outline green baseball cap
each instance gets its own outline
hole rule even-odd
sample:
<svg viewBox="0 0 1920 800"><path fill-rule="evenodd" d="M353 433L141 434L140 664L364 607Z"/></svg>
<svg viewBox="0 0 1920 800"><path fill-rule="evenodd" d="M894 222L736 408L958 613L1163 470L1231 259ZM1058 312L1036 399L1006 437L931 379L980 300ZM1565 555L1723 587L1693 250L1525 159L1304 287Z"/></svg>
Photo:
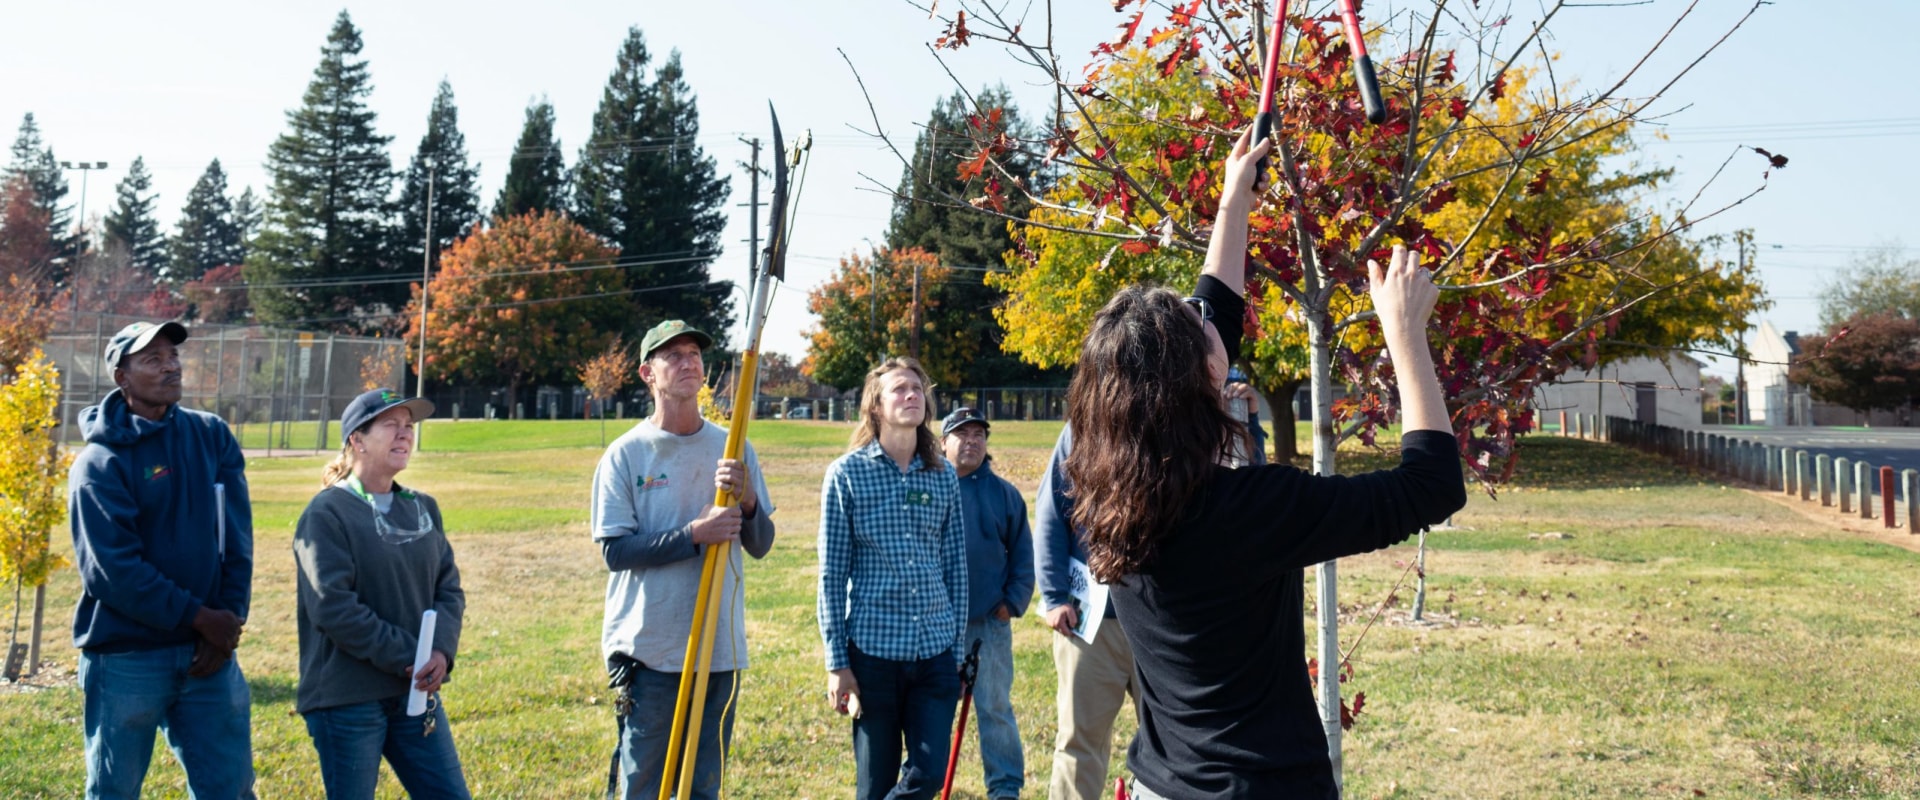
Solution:
<svg viewBox="0 0 1920 800"><path fill-rule="evenodd" d="M644 336L641 347L642 359L650 358L653 352L673 339L683 335L691 336L702 349L710 347L713 342L712 337L680 320L667 320L650 329Z"/></svg>

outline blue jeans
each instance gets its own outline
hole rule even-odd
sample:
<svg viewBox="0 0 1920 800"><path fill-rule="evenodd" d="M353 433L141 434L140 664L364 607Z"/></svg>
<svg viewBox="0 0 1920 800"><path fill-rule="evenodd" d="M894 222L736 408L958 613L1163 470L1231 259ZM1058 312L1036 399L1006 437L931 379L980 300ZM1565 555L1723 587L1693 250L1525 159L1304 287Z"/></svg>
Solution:
<svg viewBox="0 0 1920 800"><path fill-rule="evenodd" d="M1024 760L1023 747L1010 697L1013 678L1012 637L1010 622L987 617L969 621L965 640L969 649L974 640L982 641L979 666L972 697L973 712L983 764L987 794L990 798L1019 797L1024 785Z"/></svg>
<svg viewBox="0 0 1920 800"><path fill-rule="evenodd" d="M857 775L856 800L929 800L939 794L949 754L960 684L952 652L916 661L894 661L866 655L850 643L848 647L849 665L859 689L862 716L852 722ZM907 763L901 765L903 744Z"/></svg>
<svg viewBox="0 0 1920 800"><path fill-rule="evenodd" d="M405 715L405 696L313 710L303 716L318 756L322 781L329 800L373 799L379 778L379 764L383 755L411 799L442 798L465 800L470 797L443 705L435 702L433 710L416 718ZM436 720L432 734L424 734L428 714Z"/></svg>
<svg viewBox="0 0 1920 800"><path fill-rule="evenodd" d="M149 766L157 729L165 732L167 742L186 774L189 796L198 800L253 798L254 775L250 739L250 692L235 657L214 675L195 679L187 675L195 645L187 644L149 650L115 653L81 652L77 674L84 693L84 738L87 769L86 798L138 798Z"/></svg>
<svg viewBox="0 0 1920 800"><path fill-rule="evenodd" d="M682 673L661 672L639 667L629 688L632 705L619 746L623 791L620 796L629 800L657 800L661 784ZM710 672L700 731L700 744L690 787L691 798L681 800L718 800L726 751L731 738L737 704L734 691L737 672ZM672 754L677 761L682 754Z"/></svg>

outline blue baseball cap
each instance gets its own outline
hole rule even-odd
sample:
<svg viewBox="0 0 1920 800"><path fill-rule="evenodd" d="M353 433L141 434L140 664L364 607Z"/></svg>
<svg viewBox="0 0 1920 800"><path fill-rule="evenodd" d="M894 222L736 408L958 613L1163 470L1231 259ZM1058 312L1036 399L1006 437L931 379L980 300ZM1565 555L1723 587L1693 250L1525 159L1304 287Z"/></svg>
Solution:
<svg viewBox="0 0 1920 800"><path fill-rule="evenodd" d="M415 421L423 420L434 414L435 404L423 398L409 398L396 390L382 388L368 391L356 397L343 411L340 421L342 438L361 429L381 414L393 408L404 406L409 408Z"/></svg>

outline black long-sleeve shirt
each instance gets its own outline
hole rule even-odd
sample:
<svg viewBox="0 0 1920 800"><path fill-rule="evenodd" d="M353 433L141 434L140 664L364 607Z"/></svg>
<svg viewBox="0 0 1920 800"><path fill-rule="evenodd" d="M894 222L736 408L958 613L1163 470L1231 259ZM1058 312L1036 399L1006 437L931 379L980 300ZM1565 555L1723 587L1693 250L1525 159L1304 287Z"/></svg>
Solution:
<svg viewBox="0 0 1920 800"><path fill-rule="evenodd" d="M1110 590L1120 624L1132 642L1140 690L1139 731L1129 751L1129 767L1139 781L1169 799L1338 797L1304 659L1302 567L1400 543L1422 527L1441 522L1465 505L1466 494L1454 436L1440 431L1413 431L1402 437L1402 460L1398 468L1356 476L1318 477L1284 464L1233 469L1222 466L1143 573L1126 576Z"/></svg>

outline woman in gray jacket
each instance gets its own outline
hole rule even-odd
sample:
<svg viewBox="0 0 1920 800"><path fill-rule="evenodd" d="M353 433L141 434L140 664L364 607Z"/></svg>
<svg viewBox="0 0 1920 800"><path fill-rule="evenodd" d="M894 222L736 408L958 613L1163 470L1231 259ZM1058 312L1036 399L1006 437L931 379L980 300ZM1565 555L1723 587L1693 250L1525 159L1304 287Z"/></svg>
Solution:
<svg viewBox="0 0 1920 800"><path fill-rule="evenodd" d="M411 458L415 422L432 414L433 404L381 388L358 396L342 414L343 451L324 471L325 488L312 500L299 520L293 544L298 570L297 621L301 662L297 701L318 755L326 794L331 800L373 798L383 755L412 798L469 798L444 709L436 694L454 664L465 598L437 504L432 498L393 481ZM436 612L429 659L416 675L414 665L423 612ZM406 707L410 688L428 693L426 713L409 717Z"/></svg>

